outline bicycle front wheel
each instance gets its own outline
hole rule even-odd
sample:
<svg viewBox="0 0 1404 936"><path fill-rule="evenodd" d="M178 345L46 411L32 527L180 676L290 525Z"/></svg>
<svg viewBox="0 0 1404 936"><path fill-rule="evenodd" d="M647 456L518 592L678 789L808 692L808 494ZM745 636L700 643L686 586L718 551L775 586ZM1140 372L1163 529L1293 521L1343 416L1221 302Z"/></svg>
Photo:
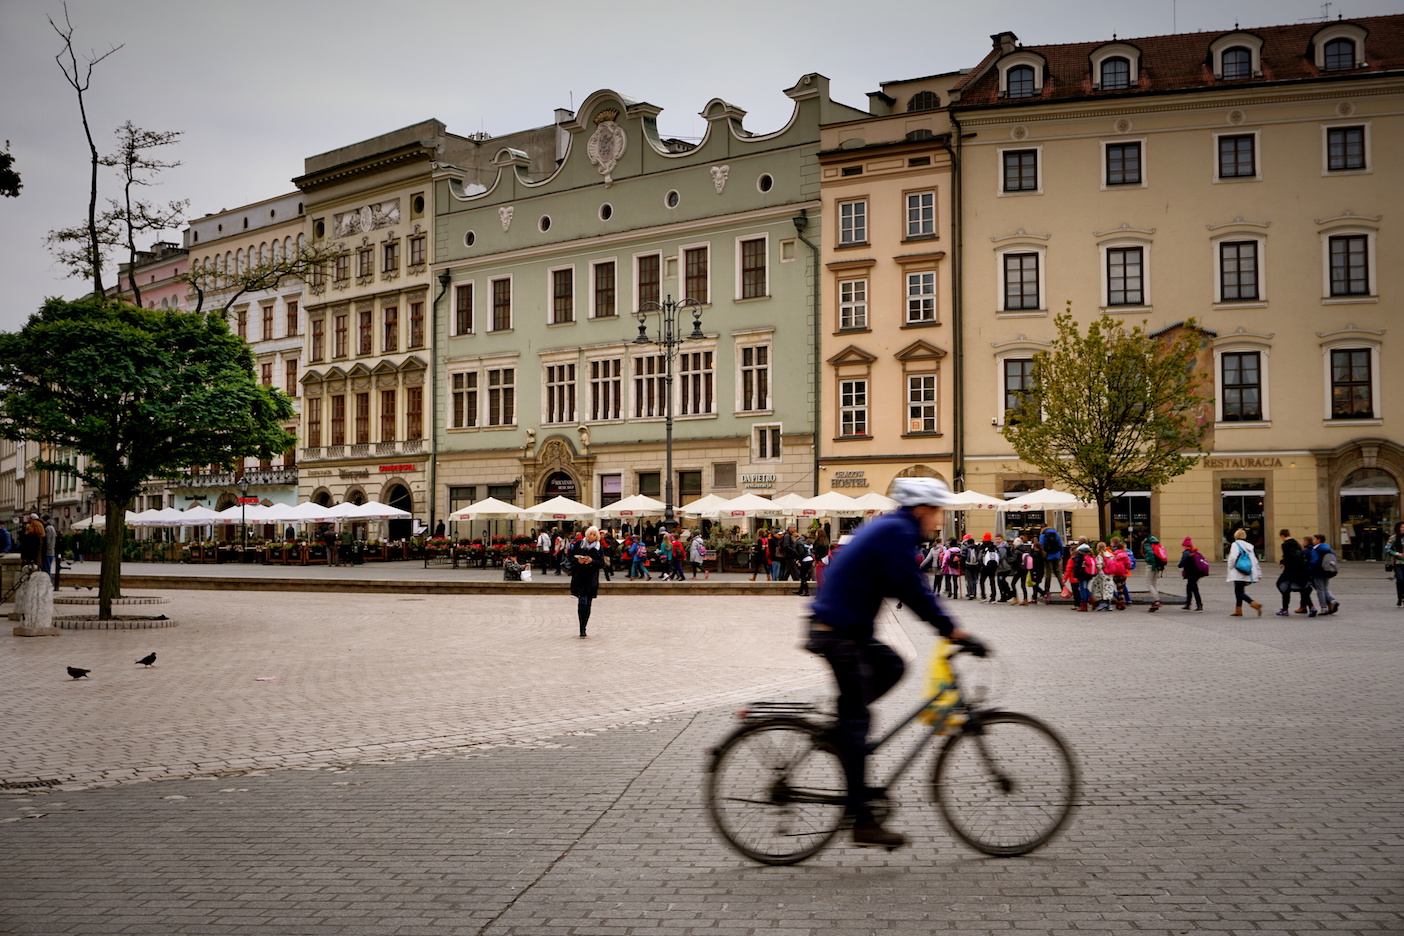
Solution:
<svg viewBox="0 0 1404 936"><path fill-rule="evenodd" d="M1050 840L1070 816L1077 795L1078 773L1069 748L1054 730L1034 717L1008 712L978 713L942 747L933 771L933 793L948 828L961 840L982 853L995 856L1012 856L1030 853Z"/></svg>
<svg viewBox="0 0 1404 936"><path fill-rule="evenodd" d="M706 787L706 804L715 828L737 852L756 862L773 865L795 864L817 853L836 835L842 821L845 780L839 757L831 745L819 742L820 728L800 719L773 719L746 724L737 729L714 751Z"/></svg>

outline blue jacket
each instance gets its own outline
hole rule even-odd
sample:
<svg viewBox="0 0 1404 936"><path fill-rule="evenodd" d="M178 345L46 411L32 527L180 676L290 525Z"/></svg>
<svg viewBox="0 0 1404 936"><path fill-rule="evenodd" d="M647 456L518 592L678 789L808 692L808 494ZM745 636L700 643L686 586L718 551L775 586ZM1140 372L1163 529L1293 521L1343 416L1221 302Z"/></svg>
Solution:
<svg viewBox="0 0 1404 936"><path fill-rule="evenodd" d="M826 573L820 594L811 606L813 616L833 628L838 637L861 641L872 639L875 619L884 597L896 598L947 637L956 625L942 611L936 598L927 586L915 560L920 538L919 525L910 510L900 509L864 524L853 536L852 541L836 550Z"/></svg>
<svg viewBox="0 0 1404 936"><path fill-rule="evenodd" d="M8 553L12 550L13 544L12 536L7 528L0 528L0 553Z"/></svg>
<svg viewBox="0 0 1404 936"><path fill-rule="evenodd" d="M1063 555L1063 542L1055 529L1051 527L1047 527L1040 535L1039 540L1041 545L1043 539L1043 535L1051 532L1058 544L1058 549L1050 553L1045 550L1045 560L1056 562L1062 559Z"/></svg>
<svg viewBox="0 0 1404 936"><path fill-rule="evenodd" d="M1309 574L1314 577L1321 577L1321 568L1324 554L1335 552L1328 544L1320 543L1312 547L1308 550L1310 557Z"/></svg>

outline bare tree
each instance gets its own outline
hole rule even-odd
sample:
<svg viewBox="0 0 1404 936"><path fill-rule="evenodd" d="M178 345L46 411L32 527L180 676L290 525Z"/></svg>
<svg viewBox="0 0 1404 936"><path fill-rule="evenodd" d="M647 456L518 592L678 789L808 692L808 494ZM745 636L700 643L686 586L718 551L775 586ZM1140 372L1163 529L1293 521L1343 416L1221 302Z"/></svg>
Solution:
<svg viewBox="0 0 1404 936"><path fill-rule="evenodd" d="M325 276L326 266L342 253L341 249L321 244L298 243L289 254L272 253L256 263L251 261L248 266L233 271L210 265L202 265L192 262L188 274L182 278L189 282L197 295L196 312L202 311L207 293L221 293L220 314L226 316L234 303L246 293L280 288L287 281L298 280L315 285Z"/></svg>
<svg viewBox="0 0 1404 936"><path fill-rule="evenodd" d="M90 52L80 66L73 44L74 29L64 4L65 28L60 28L51 16L48 21L65 44L55 58L68 82L77 94L82 122L89 148L91 169L87 232L88 267L92 278L95 296L103 295L102 275L102 245L100 238L97 207L99 154L92 136L83 96L89 88L94 67L110 55L121 49L120 45L112 47L100 56ZM49 244L53 245L55 232L50 232Z"/></svg>
<svg viewBox="0 0 1404 936"><path fill-rule="evenodd" d="M173 201L163 205L133 199L133 187L154 185L151 177L163 170L178 167L181 163L162 161L150 155L151 151L178 143L181 131L152 131L137 127L129 120L117 129L118 146L116 152L100 160L103 165L118 168L123 180L123 202L109 200L110 208L105 213L109 229L115 228L123 238L128 251L128 277L135 305L142 306L140 288L133 273L137 260L136 236L138 232L162 231L178 227L182 222L190 200Z"/></svg>
<svg viewBox="0 0 1404 936"><path fill-rule="evenodd" d="M18 172L13 169L14 161L13 155L9 152L10 142L6 140L4 151L0 151L0 196L7 197L18 197L22 186L21 178Z"/></svg>

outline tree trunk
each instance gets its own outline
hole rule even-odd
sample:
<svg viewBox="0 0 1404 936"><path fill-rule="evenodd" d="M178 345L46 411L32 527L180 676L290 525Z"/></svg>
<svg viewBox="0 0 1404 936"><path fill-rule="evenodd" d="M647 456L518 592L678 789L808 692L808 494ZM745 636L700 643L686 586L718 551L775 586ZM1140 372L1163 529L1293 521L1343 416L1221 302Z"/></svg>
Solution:
<svg viewBox="0 0 1404 936"><path fill-rule="evenodd" d="M128 502L119 503L109 498L105 503L107 521L104 534L99 590L99 618L110 619L112 615L112 600L120 596L122 548L125 531L125 518Z"/></svg>
<svg viewBox="0 0 1404 936"><path fill-rule="evenodd" d="M1104 495L1099 494L1097 498L1097 508L1099 524L1099 540L1103 542L1109 542L1112 528L1110 512L1110 501L1106 499Z"/></svg>

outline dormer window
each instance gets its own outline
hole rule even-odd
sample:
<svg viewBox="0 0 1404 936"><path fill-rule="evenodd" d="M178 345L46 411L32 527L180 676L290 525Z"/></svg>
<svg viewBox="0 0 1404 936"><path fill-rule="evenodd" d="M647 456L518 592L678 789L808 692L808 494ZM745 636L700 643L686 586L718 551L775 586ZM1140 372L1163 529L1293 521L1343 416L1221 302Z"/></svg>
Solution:
<svg viewBox="0 0 1404 936"><path fill-rule="evenodd" d="M1226 80L1240 80L1250 78L1252 74L1252 56L1250 50L1242 47L1235 47L1225 51L1223 55L1222 78Z"/></svg>
<svg viewBox="0 0 1404 936"><path fill-rule="evenodd" d="M1353 40L1346 38L1339 38L1326 43L1324 47L1324 71L1331 71L1349 70L1356 67L1356 47Z"/></svg>
<svg viewBox="0 0 1404 936"><path fill-rule="evenodd" d="M1123 57L1117 56L1105 60L1101 63L1100 72L1100 85L1102 90L1123 90L1130 87L1130 61Z"/></svg>
<svg viewBox="0 0 1404 936"><path fill-rule="evenodd" d="M940 105L939 97L934 91L920 91L909 100L907 112L918 112L939 109Z"/></svg>
<svg viewBox="0 0 1404 936"><path fill-rule="evenodd" d="M1031 66L1021 65L1010 69L1008 73L1008 98L1021 98L1034 96L1035 90L1035 71Z"/></svg>

